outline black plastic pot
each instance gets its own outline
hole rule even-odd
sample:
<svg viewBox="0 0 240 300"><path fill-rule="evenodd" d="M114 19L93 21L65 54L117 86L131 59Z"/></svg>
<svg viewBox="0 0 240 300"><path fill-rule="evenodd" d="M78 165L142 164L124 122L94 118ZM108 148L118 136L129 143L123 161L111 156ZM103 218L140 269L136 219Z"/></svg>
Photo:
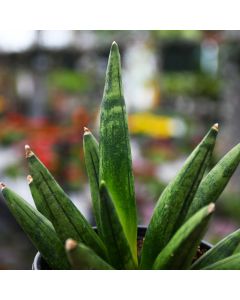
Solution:
<svg viewBox="0 0 240 300"><path fill-rule="evenodd" d="M34 258L34 260L32 266L32 270L50 270L49 266L48 265L39 252L38 251ZM146 231L147 227L143 226L138 226L138 241L140 241L144 238ZM200 251L204 253L212 247L212 245L205 241L202 241L200 245ZM97 229L95 228L94 228L95 230Z"/></svg>

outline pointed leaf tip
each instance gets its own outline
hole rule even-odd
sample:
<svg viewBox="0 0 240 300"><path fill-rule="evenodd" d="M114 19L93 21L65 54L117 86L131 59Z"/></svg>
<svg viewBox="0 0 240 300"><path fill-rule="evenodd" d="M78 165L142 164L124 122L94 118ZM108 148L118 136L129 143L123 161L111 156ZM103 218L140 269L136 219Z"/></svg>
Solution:
<svg viewBox="0 0 240 300"><path fill-rule="evenodd" d="M27 179L28 184L30 184L33 180L32 176L30 174L29 176L28 174Z"/></svg>
<svg viewBox="0 0 240 300"><path fill-rule="evenodd" d="M112 42L111 48L115 48L114 47L118 49L118 45L115 40L114 42L113 40L113 44Z"/></svg>
<svg viewBox="0 0 240 300"><path fill-rule="evenodd" d="M25 150L26 158L27 158L33 155L33 153L29 145L25 145Z"/></svg>
<svg viewBox="0 0 240 300"><path fill-rule="evenodd" d="M219 130L219 123L216 123L211 127L217 131Z"/></svg>
<svg viewBox="0 0 240 300"><path fill-rule="evenodd" d="M65 249L68 251L70 251L77 247L77 245L78 245L76 241L72 239L67 239L65 245Z"/></svg>
<svg viewBox="0 0 240 300"><path fill-rule="evenodd" d="M101 180L100 185L100 189L107 187L106 186L106 184L104 180Z"/></svg>
<svg viewBox="0 0 240 300"><path fill-rule="evenodd" d="M210 213L214 212L215 208L215 204L214 203L210 203L208 207L208 212Z"/></svg>
<svg viewBox="0 0 240 300"><path fill-rule="evenodd" d="M0 185L0 189L2 190L7 186L5 184L1 182Z"/></svg>
<svg viewBox="0 0 240 300"><path fill-rule="evenodd" d="M84 135L91 133L89 129L86 127L84 127Z"/></svg>
<svg viewBox="0 0 240 300"><path fill-rule="evenodd" d="M115 56L115 55L119 56L120 55L119 50L118 44L114 41L111 46L110 52L110 56Z"/></svg>

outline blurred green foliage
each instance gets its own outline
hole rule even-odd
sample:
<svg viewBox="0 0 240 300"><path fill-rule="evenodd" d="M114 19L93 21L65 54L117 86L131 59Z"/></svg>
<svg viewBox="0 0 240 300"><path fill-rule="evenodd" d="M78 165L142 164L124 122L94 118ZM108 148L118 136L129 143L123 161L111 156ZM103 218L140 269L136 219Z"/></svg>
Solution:
<svg viewBox="0 0 240 300"><path fill-rule="evenodd" d="M164 95L173 96L178 96L185 95L191 97L199 96L208 97L214 100L218 98L220 88L220 84L221 84L219 79L207 74L186 72L179 73L167 73L161 78L161 82L162 92Z"/></svg>
<svg viewBox="0 0 240 300"><path fill-rule="evenodd" d="M4 175L8 177L17 179L20 176L25 176L25 172L22 170L22 166L21 162L17 162L19 163L12 164L5 168L4 171Z"/></svg>
<svg viewBox="0 0 240 300"><path fill-rule="evenodd" d="M203 34L202 31L198 30L159 30L157 31L153 31L152 33L162 40L179 40L184 39L193 40L197 40L197 41L201 40Z"/></svg>
<svg viewBox="0 0 240 300"><path fill-rule="evenodd" d="M225 217L229 217L233 220L238 223L239 227L240 225L240 217L239 219L240 213L240 208L239 193L229 191L225 191L219 200L219 214L223 214Z"/></svg>
<svg viewBox="0 0 240 300"><path fill-rule="evenodd" d="M54 71L49 74L49 85L52 87L72 93L85 92L89 91L91 87L90 82L90 77L88 74L84 73L80 73L73 70L65 69L60 69Z"/></svg>
<svg viewBox="0 0 240 300"><path fill-rule="evenodd" d="M6 133L1 136L1 141L0 141L2 146L11 146L11 145L20 141L27 135L23 132L11 130L7 131L6 132Z"/></svg>

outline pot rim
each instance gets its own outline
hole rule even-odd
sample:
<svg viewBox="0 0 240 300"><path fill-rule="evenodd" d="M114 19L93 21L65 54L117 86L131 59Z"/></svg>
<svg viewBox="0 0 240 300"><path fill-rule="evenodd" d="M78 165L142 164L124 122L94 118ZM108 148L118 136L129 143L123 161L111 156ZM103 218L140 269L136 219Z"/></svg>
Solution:
<svg viewBox="0 0 240 300"><path fill-rule="evenodd" d="M32 265L32 270L52 270L46 267L48 267L48 266L44 260L40 252L38 251L35 256ZM140 225L138 227L138 233L137 235L139 240L139 237L143 237L144 236L148 226ZM204 248L208 250L213 247L212 244L202 239L201 244ZM92 229L97 230L97 227L95 226L92 227L94 228ZM45 267L47 268L44 268Z"/></svg>

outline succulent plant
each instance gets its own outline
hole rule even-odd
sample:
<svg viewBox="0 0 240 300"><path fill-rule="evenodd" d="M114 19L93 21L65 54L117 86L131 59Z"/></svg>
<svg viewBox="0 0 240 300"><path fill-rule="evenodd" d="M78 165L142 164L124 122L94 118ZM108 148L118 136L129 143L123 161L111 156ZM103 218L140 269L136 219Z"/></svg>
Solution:
<svg viewBox="0 0 240 300"><path fill-rule="evenodd" d="M113 42L111 49L107 68L105 85L101 107L100 130L100 138L99 143L90 131L86 127L83 138L83 143L86 167L89 179L94 214L97 226L96 232L58 184L29 146L25 147L27 160L30 172L28 182L36 208L29 204L12 190L1 183L2 193L10 210L39 252L52 269L197 269L240 269L240 253L234 254L240 242L240 230L235 231L210 249L197 259L193 259L204 235L215 206L217 200L240 162L240 144L237 145L224 156L206 176L204 176L212 154L218 132L218 124L213 125L199 144L190 155L177 175L168 185L160 196L147 229L140 255L137 250L137 221L131 153L126 111L122 87L120 57L117 44Z"/></svg>

